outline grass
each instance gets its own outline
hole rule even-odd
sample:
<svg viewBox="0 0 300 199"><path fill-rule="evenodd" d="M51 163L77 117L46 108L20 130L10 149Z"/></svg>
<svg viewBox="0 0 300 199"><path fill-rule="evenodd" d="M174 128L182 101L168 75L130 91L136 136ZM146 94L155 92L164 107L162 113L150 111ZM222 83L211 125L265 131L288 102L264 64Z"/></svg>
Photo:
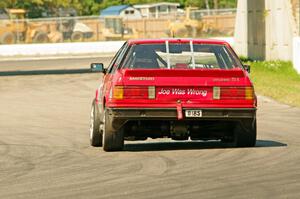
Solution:
<svg viewBox="0 0 300 199"><path fill-rule="evenodd" d="M276 61L266 61L262 62L247 62L247 64L251 65L251 78L254 84L256 91L258 94L270 97L280 102L294 106L300 107L300 76L293 67L292 62Z"/></svg>

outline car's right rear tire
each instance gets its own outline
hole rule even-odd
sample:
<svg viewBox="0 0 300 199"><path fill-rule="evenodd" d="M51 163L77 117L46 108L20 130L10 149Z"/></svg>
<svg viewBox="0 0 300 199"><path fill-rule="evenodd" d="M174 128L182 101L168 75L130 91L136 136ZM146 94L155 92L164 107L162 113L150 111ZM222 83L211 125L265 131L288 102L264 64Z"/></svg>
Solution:
<svg viewBox="0 0 300 199"><path fill-rule="evenodd" d="M104 109L103 123L101 129L102 129L103 137L103 150L106 151L120 151L123 149L124 143L124 132L123 128L122 128L118 130L114 130L113 126L112 125L112 121L111 117L106 109Z"/></svg>
<svg viewBox="0 0 300 199"><path fill-rule="evenodd" d="M256 117L254 120L250 120L242 122L237 124L234 130L234 143L236 147L254 147L256 143L257 130L256 121Z"/></svg>

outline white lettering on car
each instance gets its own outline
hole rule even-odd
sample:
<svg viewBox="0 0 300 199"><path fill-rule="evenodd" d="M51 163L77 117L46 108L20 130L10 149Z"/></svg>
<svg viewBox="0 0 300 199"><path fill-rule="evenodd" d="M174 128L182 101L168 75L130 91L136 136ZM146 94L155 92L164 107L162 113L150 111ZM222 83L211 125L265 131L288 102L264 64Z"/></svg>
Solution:
<svg viewBox="0 0 300 199"><path fill-rule="evenodd" d="M160 95L169 95L170 94L170 90L168 89L163 89L163 88L157 93Z"/></svg>
<svg viewBox="0 0 300 199"><path fill-rule="evenodd" d="M231 81L236 82L240 81L240 78L237 78L234 77L230 78L216 78L212 80L215 82L227 82Z"/></svg>
<svg viewBox="0 0 300 199"><path fill-rule="evenodd" d="M129 77L129 80L134 81L134 80L137 81L141 81L148 80L146 81L154 80L154 77Z"/></svg>
<svg viewBox="0 0 300 199"><path fill-rule="evenodd" d="M204 97L207 96L207 90L203 90L193 89L188 89L188 93L187 91L188 95L200 95Z"/></svg>
<svg viewBox="0 0 300 199"><path fill-rule="evenodd" d="M199 96L206 97L208 95L208 91L207 90L195 89L183 89L175 88L171 89L161 88L162 89L158 90L157 94L160 95L187 95L196 96L194 95Z"/></svg>
<svg viewBox="0 0 300 199"><path fill-rule="evenodd" d="M172 94L175 95L185 95L186 93L187 92L183 89L172 89Z"/></svg>

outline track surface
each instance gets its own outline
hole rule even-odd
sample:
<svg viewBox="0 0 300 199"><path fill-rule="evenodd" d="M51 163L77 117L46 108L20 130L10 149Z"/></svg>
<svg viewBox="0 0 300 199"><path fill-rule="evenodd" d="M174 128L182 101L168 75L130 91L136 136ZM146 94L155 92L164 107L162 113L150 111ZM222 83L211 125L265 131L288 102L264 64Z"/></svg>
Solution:
<svg viewBox="0 0 300 199"><path fill-rule="evenodd" d="M300 198L300 109L287 106L262 97L259 98L258 124L258 140L255 148L238 149L234 148L227 148L216 142L175 142L165 139L143 142L127 142L123 152L106 153L100 148L90 147L88 134L90 105L95 90L101 77L99 74L86 74L82 75L58 75L11 77L0 77L0 198L140 198L295 198Z"/></svg>
<svg viewBox="0 0 300 199"><path fill-rule="evenodd" d="M106 55L107 56L97 58L93 57L93 58L84 57L72 58L65 58L49 59L33 60L11 61L1 61L1 58L0 61L0 71L8 71L23 70L27 70L58 69L72 69L85 68L89 68L91 63L104 63L108 64L112 57L110 57Z"/></svg>

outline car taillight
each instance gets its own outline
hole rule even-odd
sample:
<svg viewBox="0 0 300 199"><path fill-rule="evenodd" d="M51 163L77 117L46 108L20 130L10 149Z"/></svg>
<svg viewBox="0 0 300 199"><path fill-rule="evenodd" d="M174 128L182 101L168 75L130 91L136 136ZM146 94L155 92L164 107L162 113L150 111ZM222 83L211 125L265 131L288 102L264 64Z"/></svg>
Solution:
<svg viewBox="0 0 300 199"><path fill-rule="evenodd" d="M143 99L148 98L148 89L147 87L133 86L126 86L128 87L124 87L124 99Z"/></svg>
<svg viewBox="0 0 300 199"><path fill-rule="evenodd" d="M214 87L213 90L213 99L219 99L224 100L228 99L229 100L234 100L238 99L242 100L244 99L249 100L253 100L254 98L254 92L253 87Z"/></svg>
<svg viewBox="0 0 300 199"><path fill-rule="evenodd" d="M250 100L254 99L254 92L253 87L245 87L245 99Z"/></svg>
<svg viewBox="0 0 300 199"><path fill-rule="evenodd" d="M123 86L115 86L113 89L113 98L116 99L123 99L124 93Z"/></svg>
<svg viewBox="0 0 300 199"><path fill-rule="evenodd" d="M113 98L116 99L155 99L155 86L115 86L113 90Z"/></svg>

